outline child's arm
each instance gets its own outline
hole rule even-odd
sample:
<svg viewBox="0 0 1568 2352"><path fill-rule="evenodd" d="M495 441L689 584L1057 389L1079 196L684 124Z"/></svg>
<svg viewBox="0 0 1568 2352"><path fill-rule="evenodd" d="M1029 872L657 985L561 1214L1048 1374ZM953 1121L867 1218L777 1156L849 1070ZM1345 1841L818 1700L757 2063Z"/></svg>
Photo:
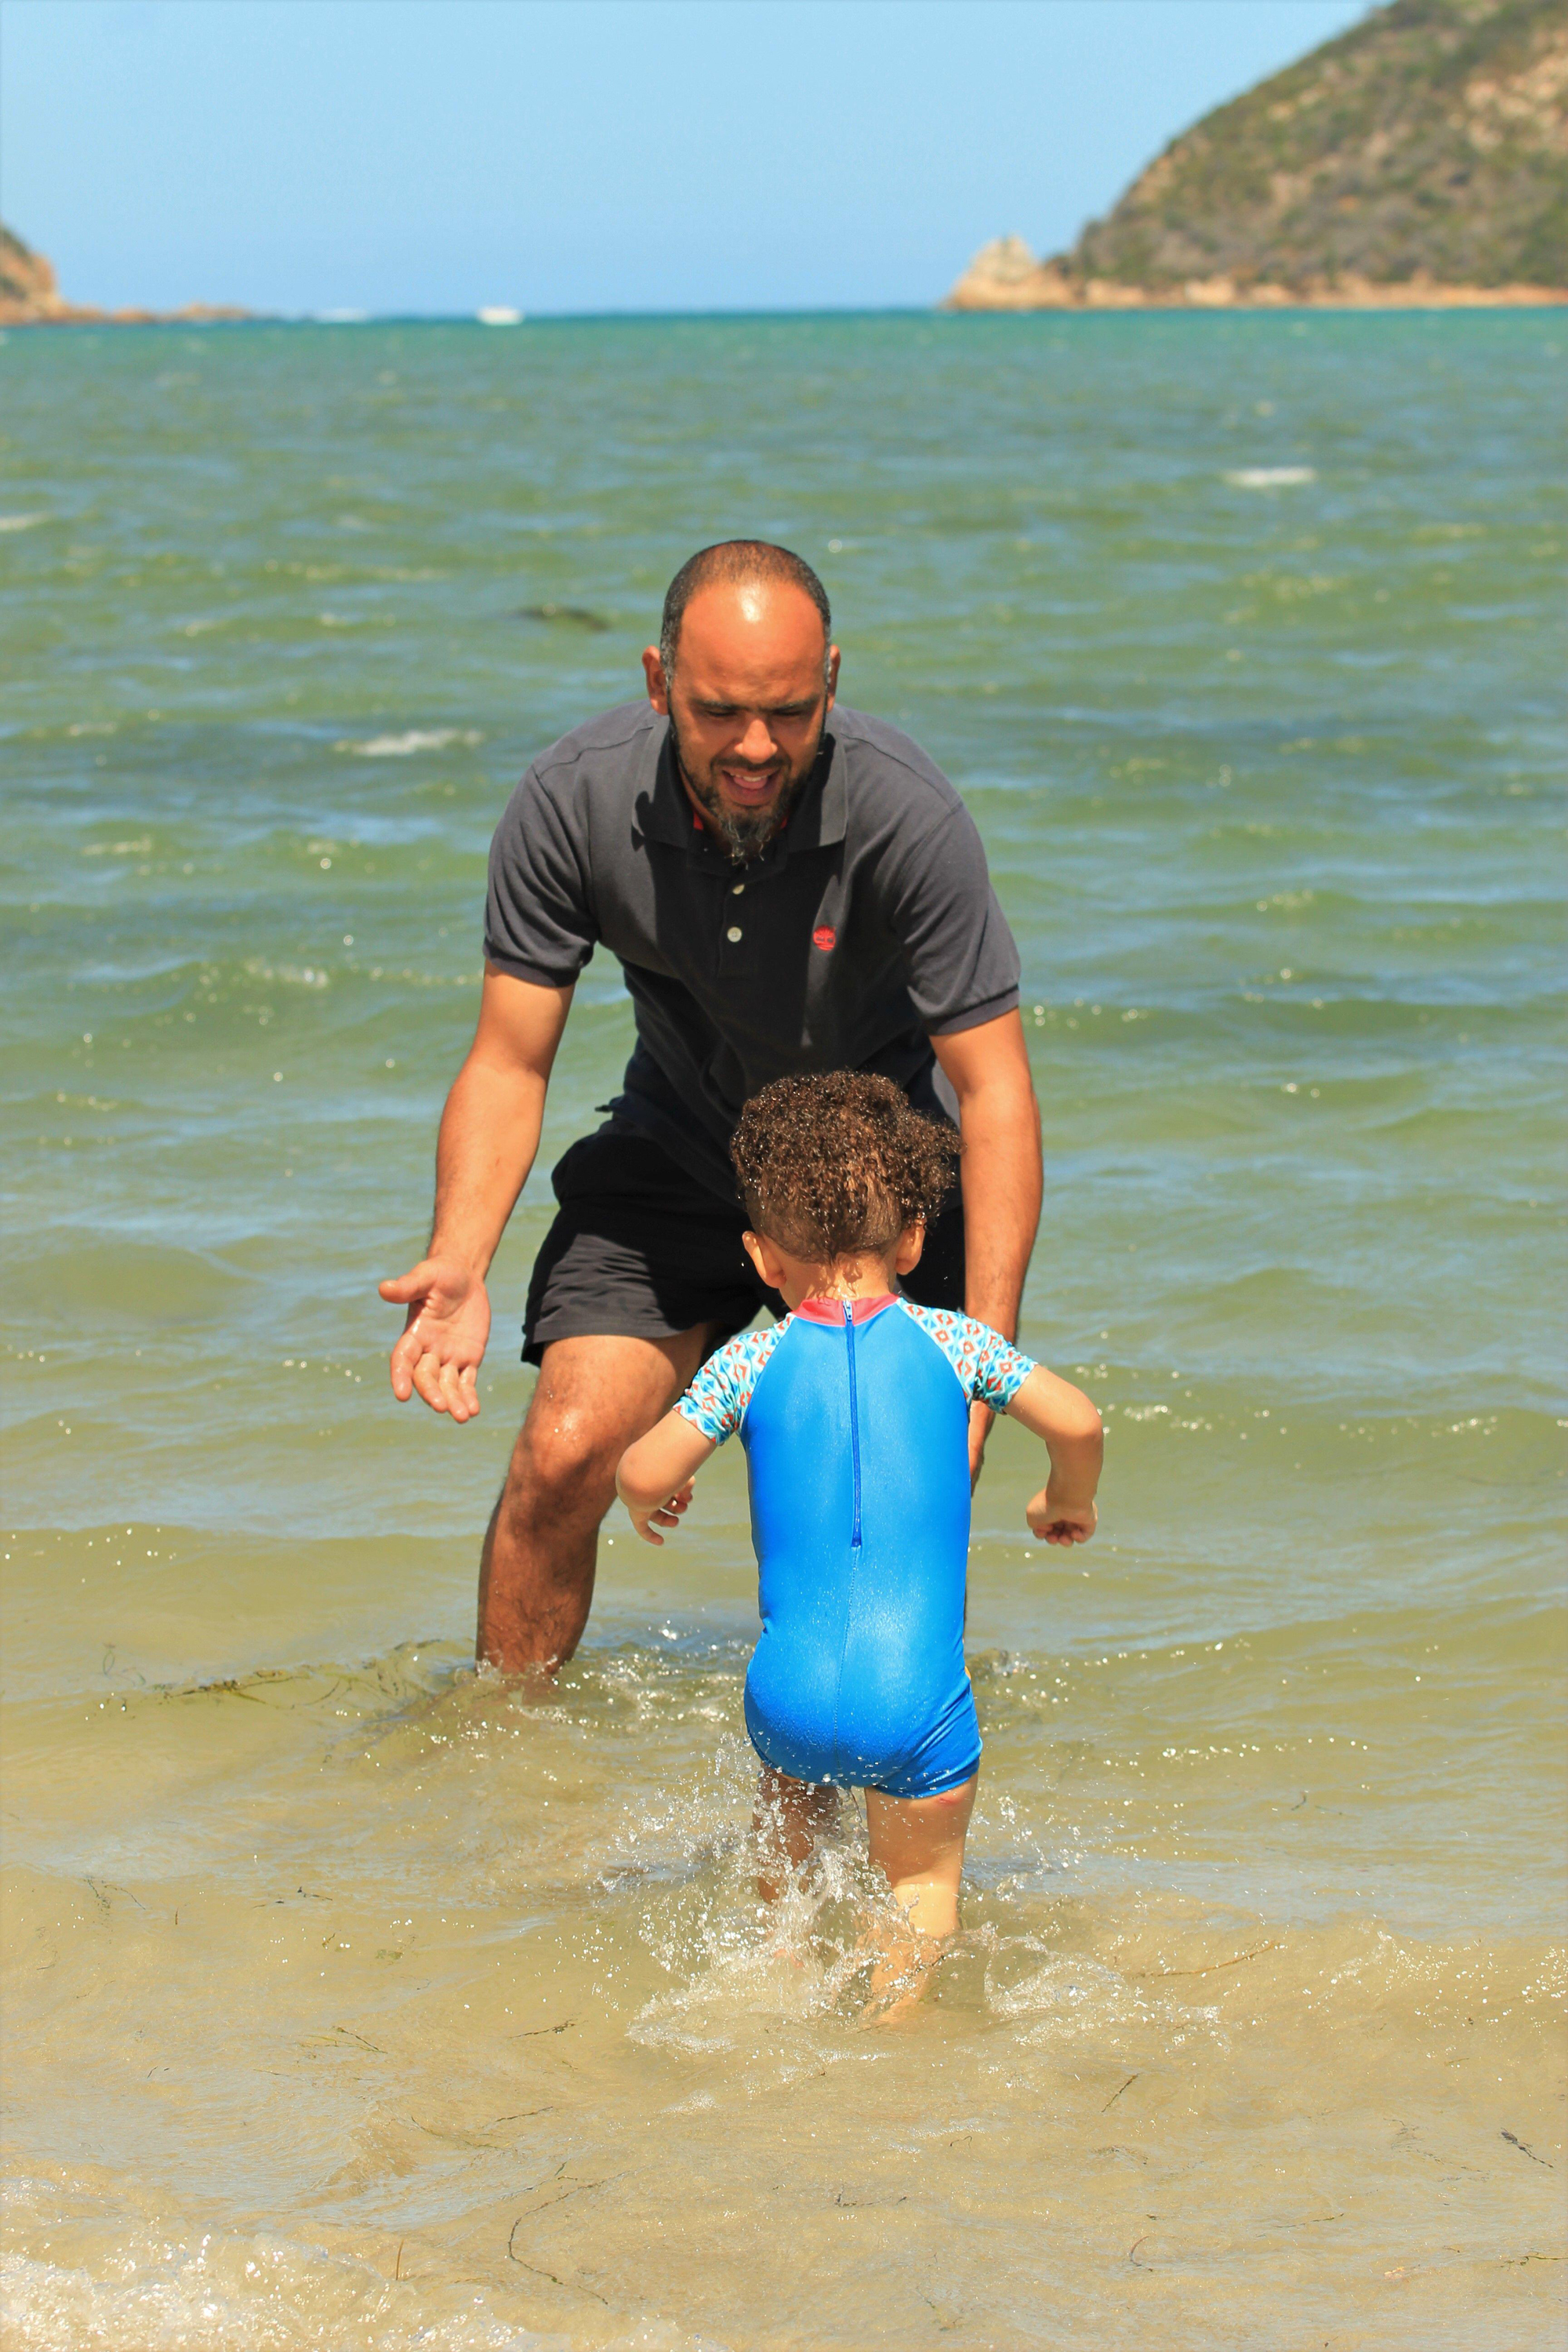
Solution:
<svg viewBox="0 0 1568 2352"><path fill-rule="evenodd" d="M694 1474L716 1449L715 1441L703 1433L678 1409L672 1409L650 1432L624 1453L617 1469L616 1488L641 1538L654 1545L662 1545L664 1538L654 1531L655 1527L676 1528L690 1499Z"/></svg>
<svg viewBox="0 0 1568 2352"><path fill-rule="evenodd" d="M1094 1499L1100 1475L1103 1449L1102 1423L1097 1409L1085 1394L1039 1364L1035 1366L1005 1409L1047 1444L1052 1468L1047 1486L1026 1506L1026 1518L1033 1533L1048 1543L1067 1546L1089 1541L1098 1523Z"/></svg>

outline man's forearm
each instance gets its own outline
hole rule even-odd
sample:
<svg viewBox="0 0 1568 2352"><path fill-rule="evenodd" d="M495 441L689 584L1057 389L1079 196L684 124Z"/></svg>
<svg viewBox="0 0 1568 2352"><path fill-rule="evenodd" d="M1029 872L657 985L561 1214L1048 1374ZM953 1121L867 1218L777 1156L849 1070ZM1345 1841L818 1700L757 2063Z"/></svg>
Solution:
<svg viewBox="0 0 1568 2352"><path fill-rule="evenodd" d="M534 1073L492 1065L471 1055L455 1080L444 1109L437 1143L436 1206L428 1255L457 1260L483 1278L537 1154L547 1081Z"/></svg>
<svg viewBox="0 0 1568 2352"><path fill-rule="evenodd" d="M1026 1079L1023 1086L994 1085L961 1102L961 1129L963 1144L961 1174L965 1231L965 1311L1012 1339L1016 1337L1019 1307L1040 1213L1042 1178L1037 1107Z"/></svg>
<svg viewBox="0 0 1568 2352"><path fill-rule="evenodd" d="M965 1226L965 1303L967 1311L1012 1339L1038 1221L1042 1192L1039 1117L1021 1019L1016 1010L973 1028L932 1037L937 1060L957 1097L963 1150L961 1179Z"/></svg>

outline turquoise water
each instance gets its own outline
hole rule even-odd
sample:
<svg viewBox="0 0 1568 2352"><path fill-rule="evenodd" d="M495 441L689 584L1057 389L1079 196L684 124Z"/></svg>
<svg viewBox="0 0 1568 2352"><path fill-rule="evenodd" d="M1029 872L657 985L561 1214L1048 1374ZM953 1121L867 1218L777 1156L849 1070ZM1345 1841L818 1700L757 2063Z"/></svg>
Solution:
<svg viewBox="0 0 1568 2352"><path fill-rule="evenodd" d="M1557 2340L1561 2207L1562 1162L1563 321L1514 315L916 318L12 333L0 349L5 1087L7 2020L15 2187L7 2307L17 2344L413 2346L1247 2345L1520 2346ZM667 578L693 545L740 530L784 539L821 565L845 651L844 698L913 731L965 792L1020 941L1048 1179L1023 1338L1102 1403L1110 1436L1100 1538L1066 1563L1028 1541L1029 1442L1001 1431L977 1502L968 1634L987 1748L963 1943L929 2011L897 2034L857 2030L855 1837L779 1936L751 1906L740 1688L755 1616L739 1465L710 1472L689 1529L656 1560L611 1521L589 1641L549 1700L469 1673L475 1551L530 1385L512 1342L553 1160L611 1087L630 1037L619 973L600 958L579 989L534 1173L498 1262L483 1418L460 1433L389 1398L376 1280L420 1250L437 1109L473 1021L488 834L527 758L586 713L633 694Z"/></svg>

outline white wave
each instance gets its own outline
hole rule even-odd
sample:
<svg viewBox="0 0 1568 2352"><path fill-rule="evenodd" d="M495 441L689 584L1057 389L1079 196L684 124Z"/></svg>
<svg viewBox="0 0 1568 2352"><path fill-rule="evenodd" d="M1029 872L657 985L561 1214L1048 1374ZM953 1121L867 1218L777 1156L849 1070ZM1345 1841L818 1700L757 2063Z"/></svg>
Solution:
<svg viewBox="0 0 1568 2352"><path fill-rule="evenodd" d="M66 2352L66 2347L103 2347L124 2352L279 2352L283 2346L318 2352L571 2352L572 2339L553 2331L544 2335L498 2310L490 2296L459 2273L399 2281L400 2250L385 2231L382 2263L273 2234L240 2235L209 2224L184 2230L104 2210L83 2215L90 2190L49 2229L46 2217L50 2183L21 2182L21 2229L45 2241L33 2254L11 2251L0 2255L0 2305L5 2310L7 2352ZM724 2352L724 2347L664 2319L627 2317L595 2339L608 2352ZM78 2259L58 2260L61 2240Z"/></svg>
<svg viewBox="0 0 1568 2352"><path fill-rule="evenodd" d="M1113 1968L1087 1955L1048 1954L1042 1965L1020 1979L1008 1979L1007 1967L1033 1939L1004 1939L998 1968L987 1969L986 2001L993 2012L1016 2021L1020 2032L1019 2047L1071 2049L1090 2046L1121 2060L1131 2050L1145 2055L1179 2049L1199 2035L1221 2050L1229 2046L1215 2006L1186 2003L1149 1991Z"/></svg>
<svg viewBox="0 0 1568 2352"><path fill-rule="evenodd" d="M568 2352L567 2339L503 2320L481 2293L401 2286L369 2264L283 2240L232 2237L208 2230L193 2244L138 2232L118 2239L107 2262L75 2267L11 2253L0 2257L0 2284L7 2315L6 2344L16 2352L63 2352L66 2347L114 2347L114 2352L198 2352L198 2347L222 2346L226 2352L273 2352L284 2343L323 2352Z"/></svg>
<svg viewBox="0 0 1568 2352"><path fill-rule="evenodd" d="M19 515L0 515L0 533L9 533L19 532L44 523L51 518L45 514L23 514Z"/></svg>
<svg viewBox="0 0 1568 2352"><path fill-rule="evenodd" d="M1268 488L1293 486L1310 482L1316 478L1316 469L1305 465L1270 467L1247 467L1227 471L1223 478L1232 486L1251 488Z"/></svg>
<svg viewBox="0 0 1568 2352"><path fill-rule="evenodd" d="M481 732L472 729L463 730L448 728L426 730L410 730L401 734L385 734L362 741L343 740L335 745L336 749L366 758L408 757L426 751L439 751L454 743L474 746L483 740Z"/></svg>

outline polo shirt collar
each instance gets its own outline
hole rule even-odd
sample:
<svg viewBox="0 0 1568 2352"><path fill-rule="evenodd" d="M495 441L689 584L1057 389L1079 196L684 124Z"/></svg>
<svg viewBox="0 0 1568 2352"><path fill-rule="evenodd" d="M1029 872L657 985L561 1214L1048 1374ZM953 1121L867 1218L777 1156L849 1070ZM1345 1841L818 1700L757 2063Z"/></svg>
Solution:
<svg viewBox="0 0 1568 2352"><path fill-rule="evenodd" d="M694 807L678 773L668 742L668 720L661 719L650 727L637 763L634 799L638 825L647 836L699 853L712 841L705 827L694 823ZM841 842L845 838L847 819L847 764L843 742L834 732L830 718L816 766L784 829L769 846L781 856Z"/></svg>
<svg viewBox="0 0 1568 2352"><path fill-rule="evenodd" d="M691 808L668 752L668 719L658 717L647 730L637 763L633 801L639 827L649 837L683 846L691 840Z"/></svg>
<svg viewBox="0 0 1568 2352"><path fill-rule="evenodd" d="M792 850L810 849L840 842L845 838L847 821L847 764L843 743L834 731L830 715L816 768L790 819L785 836Z"/></svg>

